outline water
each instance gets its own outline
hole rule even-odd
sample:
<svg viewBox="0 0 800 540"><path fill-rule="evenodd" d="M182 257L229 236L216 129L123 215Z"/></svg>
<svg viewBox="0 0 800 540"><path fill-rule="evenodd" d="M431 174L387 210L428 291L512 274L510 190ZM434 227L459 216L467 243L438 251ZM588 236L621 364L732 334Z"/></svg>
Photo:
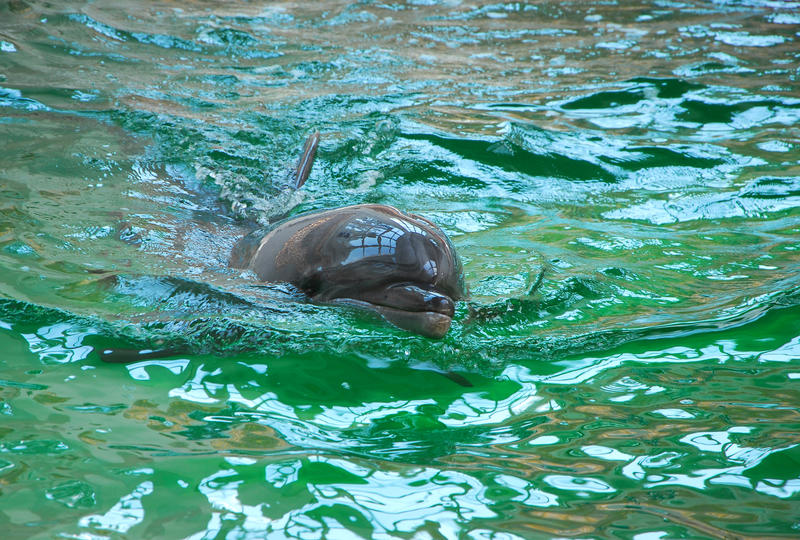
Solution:
<svg viewBox="0 0 800 540"><path fill-rule="evenodd" d="M800 276L800 3L790 1L599 3L338 2L292 3L48 2L16 0L0 5L0 386L0 520L5 538L280 538L699 538L792 537L800 534ZM433 341L392 328L368 313L303 303L284 285L265 286L226 266L232 244L246 232L291 208L294 213L362 202L388 203L433 219L448 232L461 255L470 292L445 340ZM281 185L305 137L316 128L324 134L317 164L304 191L291 195ZM183 347L188 354L124 366L101 364L96 348Z"/></svg>

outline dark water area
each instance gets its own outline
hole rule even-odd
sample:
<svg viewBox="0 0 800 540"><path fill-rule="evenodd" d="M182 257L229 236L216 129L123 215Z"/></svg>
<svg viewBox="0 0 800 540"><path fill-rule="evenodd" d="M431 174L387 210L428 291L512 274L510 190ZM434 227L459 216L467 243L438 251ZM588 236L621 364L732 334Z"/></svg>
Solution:
<svg viewBox="0 0 800 540"><path fill-rule="evenodd" d="M0 3L0 520L2 538L524 538L792 538L800 531L800 1L474 3L465 1L267 3L263 2L52 2L16 0ZM442 341L409 334L359 310L306 303L288 285L259 283L251 273L228 268L230 249L242 235L281 216L358 203L384 203L422 215L444 228L461 256L471 297L458 305L452 328ZM315 167L304 189L292 193L284 183L304 140L315 129L323 135ZM97 353L108 347L181 350L180 354L123 365L104 364Z"/></svg>

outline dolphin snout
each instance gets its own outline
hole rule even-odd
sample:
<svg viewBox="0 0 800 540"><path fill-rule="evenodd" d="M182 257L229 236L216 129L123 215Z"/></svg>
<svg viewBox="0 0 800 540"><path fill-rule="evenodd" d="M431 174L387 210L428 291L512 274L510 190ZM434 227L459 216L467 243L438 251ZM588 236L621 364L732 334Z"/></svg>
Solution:
<svg viewBox="0 0 800 540"><path fill-rule="evenodd" d="M443 337L450 327L455 311L455 302L451 297L434 289L428 284L418 284L405 282L393 284L352 295L351 299L358 302L364 307L369 307L383 316L386 320L399 327L428 337L437 338Z"/></svg>
<svg viewBox="0 0 800 540"><path fill-rule="evenodd" d="M431 311L446 315L452 318L455 312L455 308L454 301L449 297L437 292L432 292L425 296L424 308L418 311Z"/></svg>
<svg viewBox="0 0 800 540"><path fill-rule="evenodd" d="M393 284L383 287L354 294L352 297L372 304L396 309L409 312L433 312L453 317L455 310L454 301L449 296L438 291L425 284L406 283Z"/></svg>

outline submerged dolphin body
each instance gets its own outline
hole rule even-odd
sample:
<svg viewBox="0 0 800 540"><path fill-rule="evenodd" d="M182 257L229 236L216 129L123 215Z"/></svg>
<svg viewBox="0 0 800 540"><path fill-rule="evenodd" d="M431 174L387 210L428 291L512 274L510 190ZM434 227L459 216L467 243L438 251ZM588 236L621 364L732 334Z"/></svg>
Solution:
<svg viewBox="0 0 800 540"><path fill-rule="evenodd" d="M465 296L461 263L449 239L436 225L422 217L402 212L391 206L372 204L363 204L310 213L279 222L269 229L256 231L240 240L234 248L231 257L231 267L251 269L263 282L290 282L316 302L349 304L373 310L398 327L429 337L440 338L448 331L454 314L455 302ZM310 172L319 137L314 133L307 142L297 168L295 187L301 187Z"/></svg>

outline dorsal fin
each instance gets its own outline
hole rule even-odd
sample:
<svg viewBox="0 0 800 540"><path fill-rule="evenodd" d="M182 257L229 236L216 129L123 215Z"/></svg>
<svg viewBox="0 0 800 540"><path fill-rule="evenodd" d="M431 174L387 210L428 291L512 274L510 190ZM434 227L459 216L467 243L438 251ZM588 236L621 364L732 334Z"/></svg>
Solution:
<svg viewBox="0 0 800 540"><path fill-rule="evenodd" d="M320 131L316 131L308 137L306 141L295 171L294 178L293 189L299 189L304 184L310 174L313 164L320 139Z"/></svg>

